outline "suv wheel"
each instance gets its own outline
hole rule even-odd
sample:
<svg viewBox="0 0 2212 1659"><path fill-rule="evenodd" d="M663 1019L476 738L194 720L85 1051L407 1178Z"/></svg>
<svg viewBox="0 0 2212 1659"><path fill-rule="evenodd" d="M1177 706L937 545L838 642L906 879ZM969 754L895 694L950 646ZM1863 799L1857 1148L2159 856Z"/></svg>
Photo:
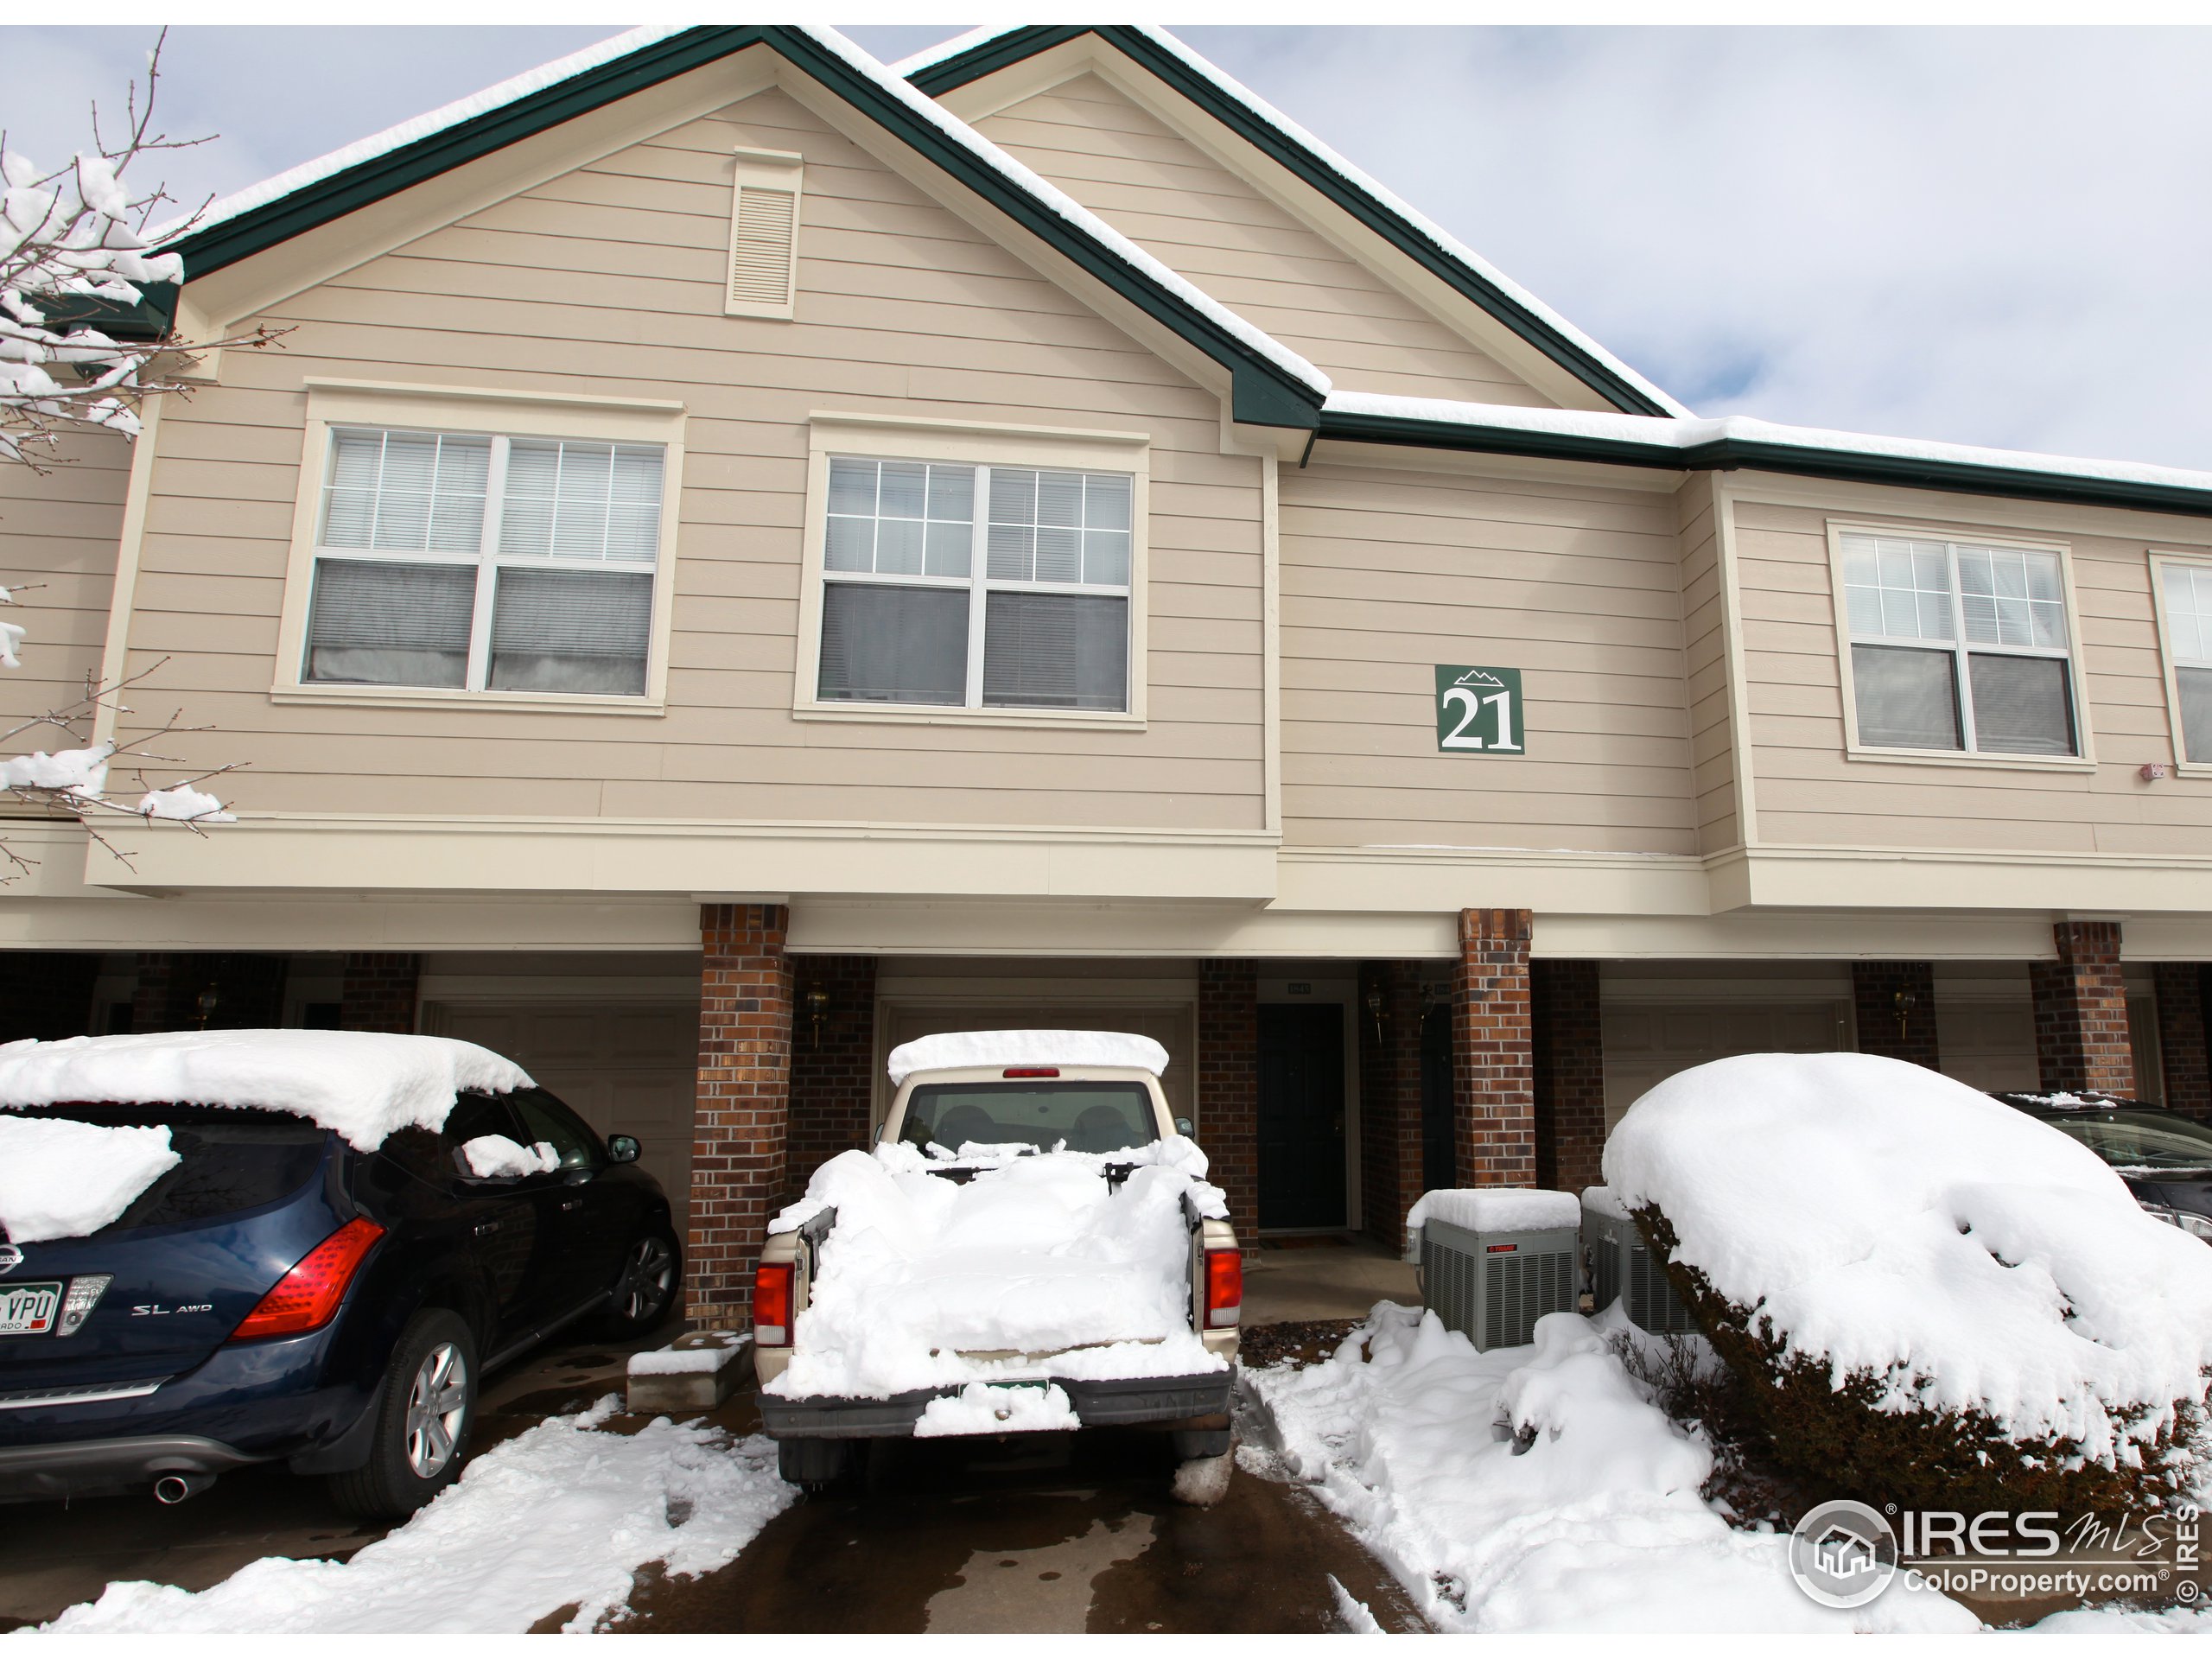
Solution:
<svg viewBox="0 0 2212 1659"><path fill-rule="evenodd" d="M363 1465L330 1477L332 1497L346 1512L366 1518L399 1520L413 1514L458 1478L474 1420L476 1395L475 1341L462 1319L447 1309L427 1309L410 1319L393 1351L373 1410L378 1414L368 1458Z"/></svg>
<svg viewBox="0 0 2212 1659"><path fill-rule="evenodd" d="M681 1254L673 1233L662 1225L645 1233L629 1247L613 1290L609 1310L601 1325L607 1335L618 1338L645 1335L660 1325L672 1308L681 1281Z"/></svg>

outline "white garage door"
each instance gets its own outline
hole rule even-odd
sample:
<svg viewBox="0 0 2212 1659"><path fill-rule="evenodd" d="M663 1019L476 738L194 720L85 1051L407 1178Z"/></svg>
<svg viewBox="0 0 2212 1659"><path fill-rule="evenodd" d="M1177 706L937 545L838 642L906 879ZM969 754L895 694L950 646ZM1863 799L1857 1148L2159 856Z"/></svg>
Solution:
<svg viewBox="0 0 2212 1659"><path fill-rule="evenodd" d="M477 1043L514 1058L539 1083L573 1107L601 1134L630 1134L642 1143L641 1166L661 1182L683 1226L690 1180L697 1045L696 1006L692 1003L616 1003L546 999L524 1002L429 1004L425 1007L425 1030Z"/></svg>
<svg viewBox="0 0 2212 1659"><path fill-rule="evenodd" d="M1707 1061L1743 1053L1830 1052L1850 1047L1850 1007L1843 1001L1811 1001L1777 1006L1608 1001L1601 1009L1608 1131L1642 1094L1668 1077Z"/></svg>

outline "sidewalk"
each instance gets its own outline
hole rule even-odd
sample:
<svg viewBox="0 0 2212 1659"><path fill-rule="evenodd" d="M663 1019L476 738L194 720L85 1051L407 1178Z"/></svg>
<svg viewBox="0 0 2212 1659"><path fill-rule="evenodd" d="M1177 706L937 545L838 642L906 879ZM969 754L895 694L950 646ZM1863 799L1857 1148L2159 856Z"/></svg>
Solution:
<svg viewBox="0 0 2212 1659"><path fill-rule="evenodd" d="M1421 1304L1414 1268L1370 1238L1348 1234L1302 1236L1290 1241L1262 1240L1258 1253L1246 1261L1242 1323L1247 1326L1291 1321L1363 1318L1377 1300L1387 1300L1416 1306Z"/></svg>

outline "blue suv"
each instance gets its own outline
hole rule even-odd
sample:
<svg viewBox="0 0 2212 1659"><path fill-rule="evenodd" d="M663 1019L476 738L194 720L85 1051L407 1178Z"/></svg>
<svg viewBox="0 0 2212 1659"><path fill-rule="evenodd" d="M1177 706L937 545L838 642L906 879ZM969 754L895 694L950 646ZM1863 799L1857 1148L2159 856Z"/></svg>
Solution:
<svg viewBox="0 0 2212 1659"><path fill-rule="evenodd" d="M186 1106L62 1105L24 1112L107 1125L163 1124L181 1160L111 1224L87 1236L0 1246L0 1501L148 1488L164 1502L181 1502L232 1467L283 1459L297 1473L327 1476L340 1504L360 1516L397 1519L414 1511L458 1476L482 1376L586 1320L611 1338L642 1335L669 1316L680 1281L679 1251L666 1196L637 1165L638 1142L620 1135L606 1141L545 1090L459 1095L442 1129L404 1128L366 1154L304 1119L275 1112ZM524 1178L480 1179L461 1148L487 1135L552 1148L559 1166Z"/></svg>

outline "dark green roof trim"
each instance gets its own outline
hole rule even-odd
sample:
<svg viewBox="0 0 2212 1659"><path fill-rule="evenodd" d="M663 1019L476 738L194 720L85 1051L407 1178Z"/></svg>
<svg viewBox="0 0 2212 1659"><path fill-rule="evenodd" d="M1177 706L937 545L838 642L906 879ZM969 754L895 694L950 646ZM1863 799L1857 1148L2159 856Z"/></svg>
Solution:
<svg viewBox="0 0 2212 1659"><path fill-rule="evenodd" d="M1425 448L1670 470L1756 470L1821 479L2024 499L2212 517L2212 489L2088 476L1932 458L1906 457L1726 437L1688 447L1456 423L1341 412L1324 412L1319 439Z"/></svg>
<svg viewBox="0 0 2212 1659"><path fill-rule="evenodd" d="M1103 26L1030 27L993 36L963 53L927 66L909 78L916 87L934 98L1087 33L1095 33L1245 139L1624 412L1667 417L1672 411L1483 275L1442 249L1397 211L1332 168L1135 28Z"/></svg>
<svg viewBox="0 0 2212 1659"><path fill-rule="evenodd" d="M118 341L143 342L158 340L168 332L174 287L165 283L144 287L147 296L133 305L92 296L49 296L38 302L50 326L65 330L80 327L96 330Z"/></svg>
<svg viewBox="0 0 2212 1659"><path fill-rule="evenodd" d="M1320 394L1206 313L1065 219L805 31L780 25L706 26L685 30L312 183L180 240L174 246L185 258L188 278L207 275L563 122L758 44L768 48L832 91L1082 269L1230 371L1235 419L1311 430L1318 422ZM149 296L162 315L174 315L175 295Z"/></svg>

